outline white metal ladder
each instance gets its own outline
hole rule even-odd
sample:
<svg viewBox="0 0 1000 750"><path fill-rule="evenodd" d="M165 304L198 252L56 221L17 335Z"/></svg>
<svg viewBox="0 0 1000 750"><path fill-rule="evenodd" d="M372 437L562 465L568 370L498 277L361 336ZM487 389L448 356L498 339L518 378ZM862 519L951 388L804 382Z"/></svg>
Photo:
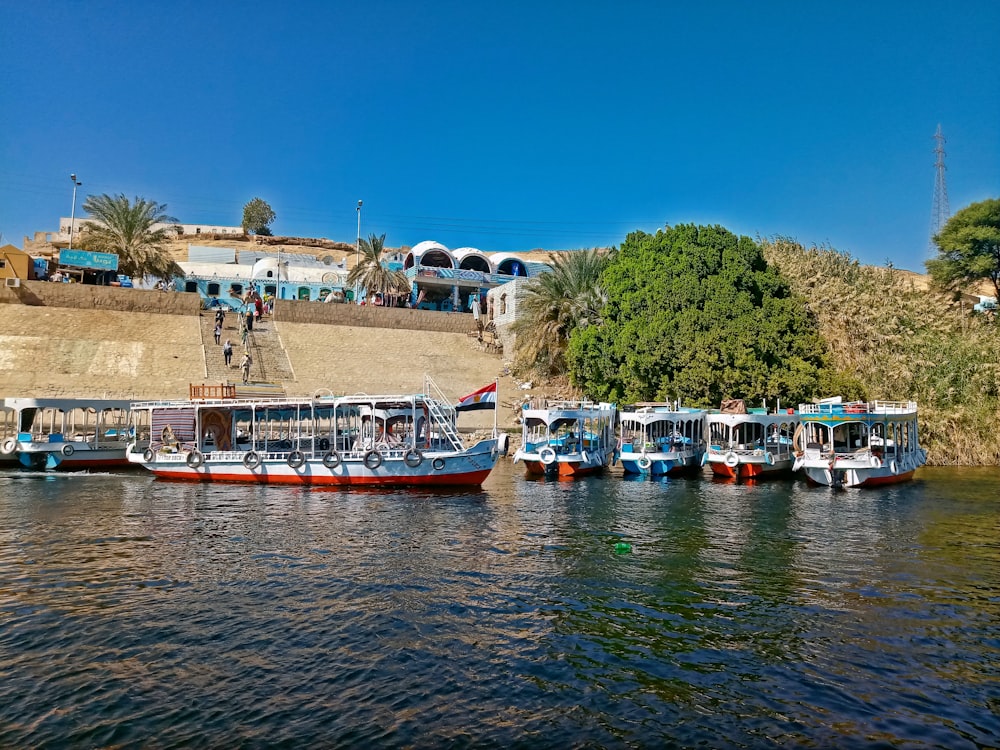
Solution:
<svg viewBox="0 0 1000 750"><path fill-rule="evenodd" d="M452 444L455 450L462 450L464 445L455 428L456 412L454 408L429 375L425 375L425 395L430 397L427 401L428 410L436 423Z"/></svg>

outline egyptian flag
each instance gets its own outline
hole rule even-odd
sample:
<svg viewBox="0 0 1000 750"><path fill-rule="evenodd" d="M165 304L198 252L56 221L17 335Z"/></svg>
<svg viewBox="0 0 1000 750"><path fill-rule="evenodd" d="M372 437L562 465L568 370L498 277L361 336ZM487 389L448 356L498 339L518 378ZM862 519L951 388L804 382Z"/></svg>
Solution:
<svg viewBox="0 0 1000 750"><path fill-rule="evenodd" d="M497 383L495 382L462 398L456 406L456 411L484 409L496 408L497 398Z"/></svg>

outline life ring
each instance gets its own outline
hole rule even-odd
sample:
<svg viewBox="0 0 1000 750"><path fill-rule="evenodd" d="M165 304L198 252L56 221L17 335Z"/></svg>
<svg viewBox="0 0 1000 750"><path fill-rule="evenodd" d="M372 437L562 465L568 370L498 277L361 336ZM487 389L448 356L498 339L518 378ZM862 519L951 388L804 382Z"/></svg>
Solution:
<svg viewBox="0 0 1000 750"><path fill-rule="evenodd" d="M647 456L643 455L636 462L639 468L645 470L650 468L652 462Z"/></svg>
<svg viewBox="0 0 1000 750"><path fill-rule="evenodd" d="M261 464L261 456L256 451L249 451L244 456L242 462L245 467L252 470Z"/></svg>
<svg viewBox="0 0 1000 750"><path fill-rule="evenodd" d="M897 464L895 460L891 460L893 461L890 461L890 470L892 474L896 474L897 472Z"/></svg>
<svg viewBox="0 0 1000 750"><path fill-rule="evenodd" d="M413 448L413 449L408 450L404 456L404 462L408 467L413 468L419 467L423 460L423 454L417 449Z"/></svg>
<svg viewBox="0 0 1000 750"><path fill-rule="evenodd" d="M435 458L432 462L432 466L435 470L440 471L445 467L445 463L444 459L440 458Z"/></svg>
<svg viewBox="0 0 1000 750"><path fill-rule="evenodd" d="M61 447L61 452L63 456L68 457L72 456L75 451L74 445L66 444Z"/></svg>
<svg viewBox="0 0 1000 750"><path fill-rule="evenodd" d="M18 442L15 438L11 437L5 440L0 448L0 452L7 454L11 454L15 452L17 448Z"/></svg>
<svg viewBox="0 0 1000 750"><path fill-rule="evenodd" d="M882 462L879 456L872 454L870 457L870 463L872 467L876 469L882 468Z"/></svg>
<svg viewBox="0 0 1000 750"><path fill-rule="evenodd" d="M329 451L323 456L322 461L323 464L326 468L331 469L335 468L340 465L342 460L340 454L336 451Z"/></svg>
<svg viewBox="0 0 1000 750"><path fill-rule="evenodd" d="M305 462L305 457L301 450L294 450L288 454L286 461L289 466L294 469L300 468Z"/></svg>
<svg viewBox="0 0 1000 750"><path fill-rule="evenodd" d="M194 450L187 454L186 461L187 465L192 468L197 468L201 466L204 460L203 454L199 450Z"/></svg>
<svg viewBox="0 0 1000 750"><path fill-rule="evenodd" d="M364 466L370 470L374 470L380 467L382 463L382 456L377 450L369 450L364 456L363 460Z"/></svg>
<svg viewBox="0 0 1000 750"><path fill-rule="evenodd" d="M589 464L590 462L590 457L589 457L587 452L585 451L581 451L581 459L584 464Z"/></svg>
<svg viewBox="0 0 1000 750"><path fill-rule="evenodd" d="M148 448L143 452L143 457L144 461L149 462L153 462L155 455L152 449Z"/></svg>
<svg viewBox="0 0 1000 750"><path fill-rule="evenodd" d="M500 453L507 455L509 448L509 437L507 433L499 433L497 440L497 447Z"/></svg>
<svg viewBox="0 0 1000 750"><path fill-rule="evenodd" d="M731 468L735 468L739 463L739 458L734 452L730 451L725 455L724 459L724 463L727 467Z"/></svg>
<svg viewBox="0 0 1000 750"><path fill-rule="evenodd" d="M774 466L775 460L773 454L769 451L765 451L764 454L765 463L770 466Z"/></svg>
<svg viewBox="0 0 1000 750"><path fill-rule="evenodd" d="M539 459L543 465L550 465L556 461L556 451L550 446L544 446L539 452Z"/></svg>
<svg viewBox="0 0 1000 750"><path fill-rule="evenodd" d="M320 450L325 451L329 450L330 444L329 439L324 437L318 441L318 446Z"/></svg>

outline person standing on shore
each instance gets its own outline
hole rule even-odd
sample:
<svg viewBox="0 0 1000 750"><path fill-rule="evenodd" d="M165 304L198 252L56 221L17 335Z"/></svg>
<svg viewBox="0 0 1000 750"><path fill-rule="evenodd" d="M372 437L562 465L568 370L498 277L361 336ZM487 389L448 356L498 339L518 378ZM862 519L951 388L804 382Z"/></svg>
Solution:
<svg viewBox="0 0 1000 750"><path fill-rule="evenodd" d="M231 366L231 362L232 356L233 351L231 343L228 338L223 345L223 353L225 364L227 368Z"/></svg>

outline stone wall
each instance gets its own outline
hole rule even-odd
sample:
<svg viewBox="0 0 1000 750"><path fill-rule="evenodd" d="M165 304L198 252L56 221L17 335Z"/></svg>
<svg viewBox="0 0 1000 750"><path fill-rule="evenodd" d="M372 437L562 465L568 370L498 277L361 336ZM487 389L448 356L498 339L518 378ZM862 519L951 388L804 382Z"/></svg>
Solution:
<svg viewBox="0 0 1000 750"><path fill-rule="evenodd" d="M471 313L448 313L406 308L389 308L338 303L328 303L291 300L277 300L274 315L275 321L295 323L314 323L365 328L379 328L427 331L447 333L466 333L475 328L475 322Z"/></svg>
<svg viewBox="0 0 1000 750"><path fill-rule="evenodd" d="M42 281L22 281L19 287L0 287L0 303L47 307L74 308L88 310L100 309L112 311L194 316L198 315L200 308L200 299L197 294L143 290L130 288L96 286L73 283L57 283Z"/></svg>

